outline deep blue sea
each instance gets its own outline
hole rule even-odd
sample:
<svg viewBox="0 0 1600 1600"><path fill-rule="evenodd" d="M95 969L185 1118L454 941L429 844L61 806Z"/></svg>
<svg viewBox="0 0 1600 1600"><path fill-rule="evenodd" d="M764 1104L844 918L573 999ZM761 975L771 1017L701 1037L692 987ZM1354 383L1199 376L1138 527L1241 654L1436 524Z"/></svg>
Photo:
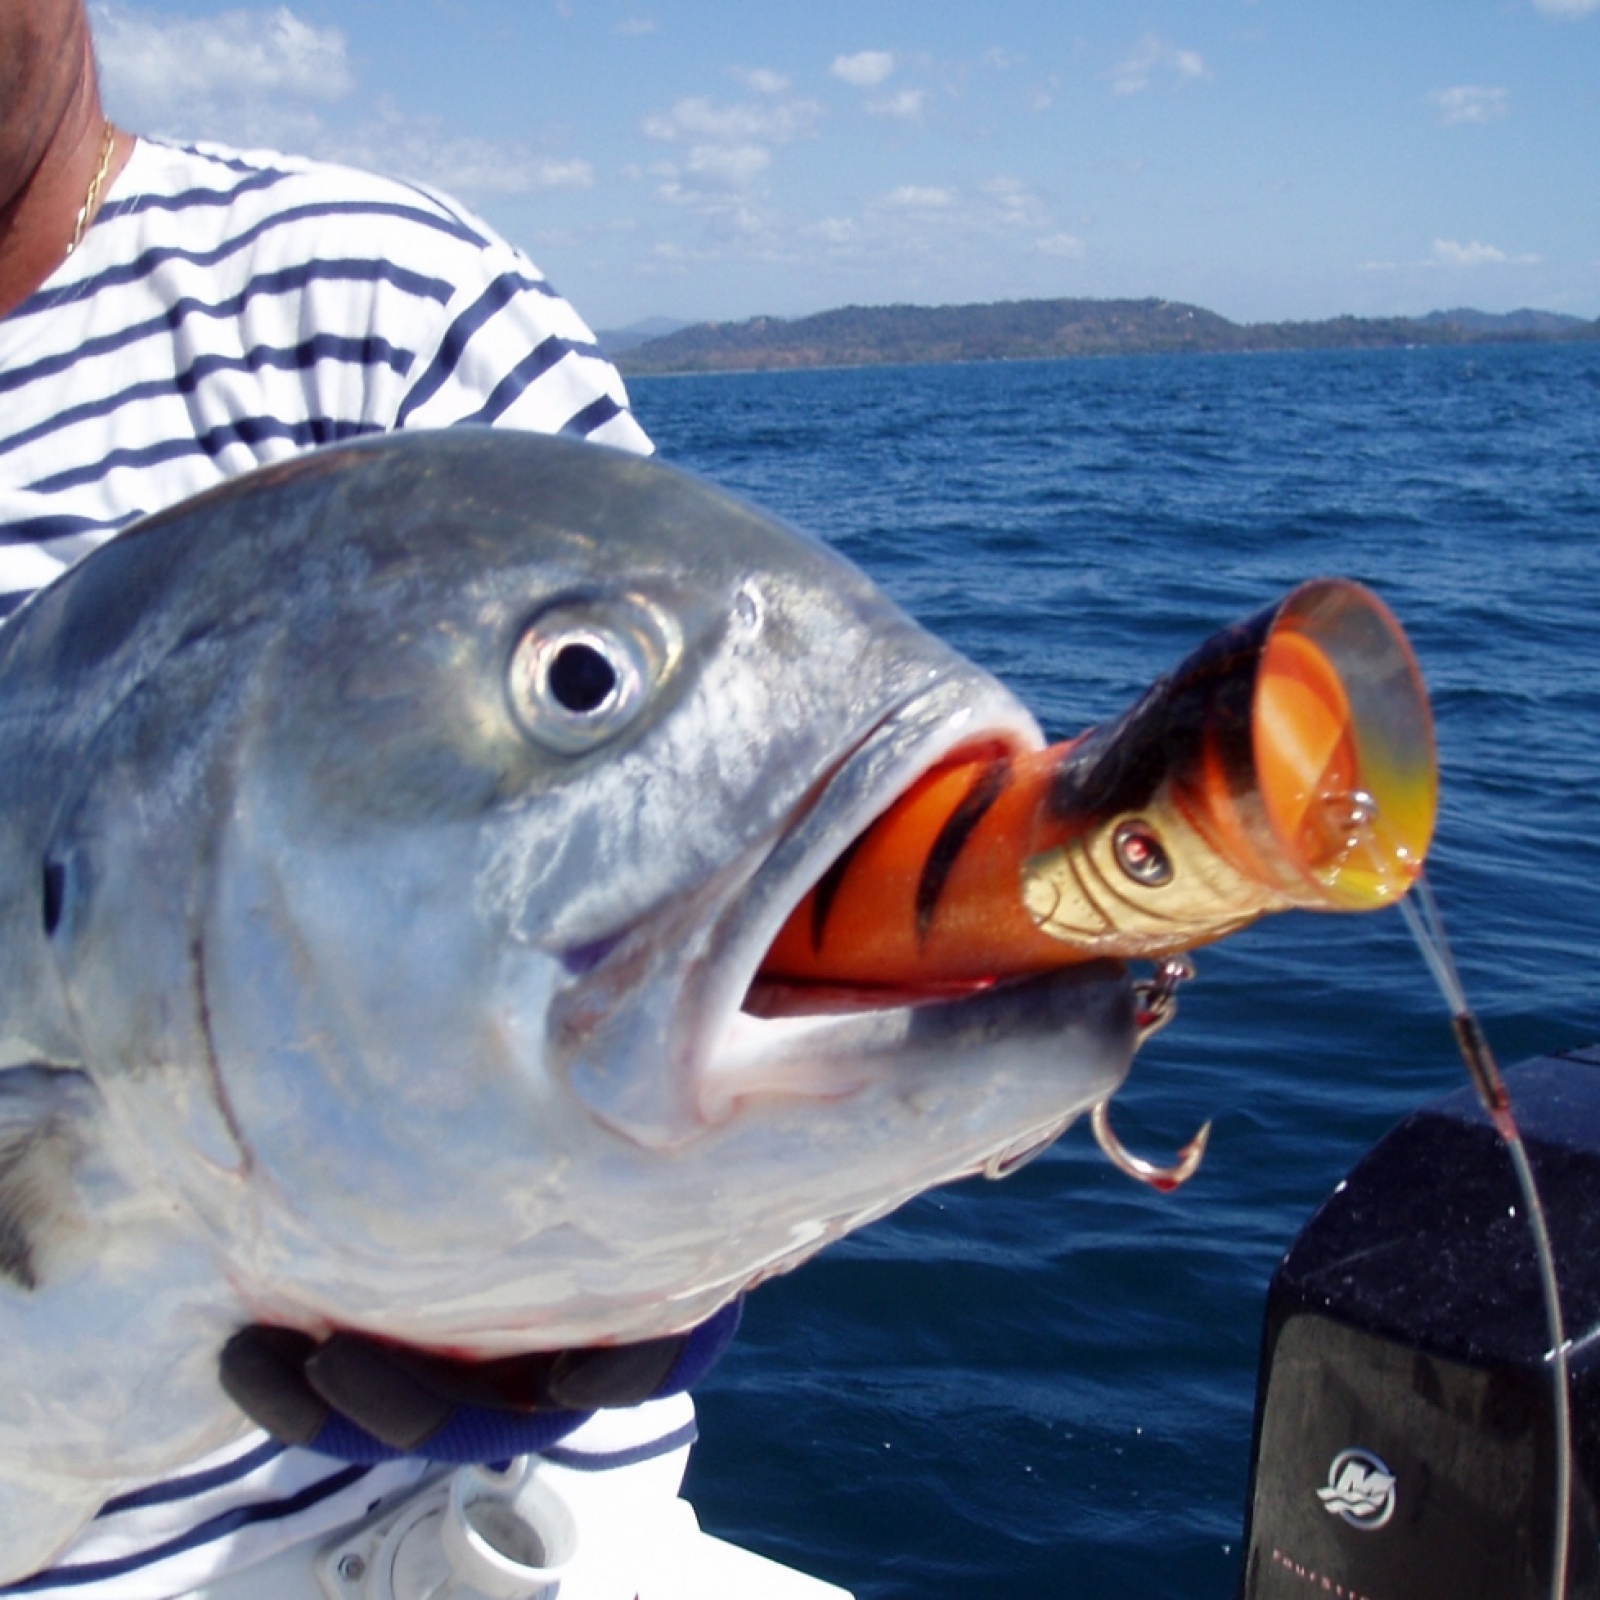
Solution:
<svg viewBox="0 0 1600 1600"><path fill-rule="evenodd" d="M1468 992L1503 1063L1600 1038L1600 345L1093 360L635 380L634 404L665 455L835 543L925 624L1013 684L1056 738L1113 716L1203 637L1316 574L1348 575L1375 587L1407 626L1433 693L1444 781L1431 872ZM687 1489L706 1528L880 1600L967 1596L1020 1600L1229 1600L1238 1579L1263 1296L1275 1264L1311 1212L1366 1149L1408 1111L1465 1083L1440 1000L1397 913L1357 917L1281 916L1202 953L1176 1023L1143 1050L1117 1103L1119 1132L1135 1150L1165 1157L1208 1116L1217 1122L1203 1171L1178 1194L1161 1198L1113 1172L1083 1126L1005 1183L970 1182L932 1193L750 1297L737 1345L699 1392L701 1432Z"/></svg>

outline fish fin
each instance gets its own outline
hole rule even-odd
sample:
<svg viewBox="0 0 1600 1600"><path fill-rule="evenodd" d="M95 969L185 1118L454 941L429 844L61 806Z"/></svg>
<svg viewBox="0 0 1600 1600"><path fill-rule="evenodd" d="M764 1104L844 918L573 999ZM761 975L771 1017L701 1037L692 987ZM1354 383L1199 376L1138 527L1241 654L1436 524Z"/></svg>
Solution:
<svg viewBox="0 0 1600 1600"><path fill-rule="evenodd" d="M83 1144L83 1125L92 1108L95 1092L86 1075L76 1070L28 1064L0 1070L0 1277L27 1291L36 1290L40 1280L42 1247L53 1228L78 1209L74 1172Z"/></svg>

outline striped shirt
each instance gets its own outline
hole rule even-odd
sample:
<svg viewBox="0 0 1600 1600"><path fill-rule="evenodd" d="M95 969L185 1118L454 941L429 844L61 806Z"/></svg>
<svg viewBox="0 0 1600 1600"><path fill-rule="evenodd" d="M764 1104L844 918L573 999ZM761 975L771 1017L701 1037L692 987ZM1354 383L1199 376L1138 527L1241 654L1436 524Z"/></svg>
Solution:
<svg viewBox="0 0 1600 1600"><path fill-rule="evenodd" d="M126 523L251 468L311 446L396 428L481 423L573 434L644 452L651 446L631 414L620 379L579 317L523 256L450 200L413 186L299 158L140 141L76 252L29 299L0 321L0 617Z"/></svg>
<svg viewBox="0 0 1600 1600"><path fill-rule="evenodd" d="M249 469L315 445L398 428L480 423L572 434L644 453L652 447L628 409L623 385L586 326L527 259L449 199L410 185L287 156L140 141L78 249L29 299L0 321L0 617L129 522ZM275 1444L259 1432L175 1475L118 1494L48 1570L0 1592L97 1600L161 1600L329 1533L438 1470L414 1459L360 1467ZM559 1447L571 1464L601 1470L688 1447L694 1412L686 1395L598 1417Z"/></svg>
<svg viewBox="0 0 1600 1600"><path fill-rule="evenodd" d="M108 1501L94 1521L49 1569L0 1589L0 1594L38 1600L168 1600L248 1573L295 1547L306 1546L302 1587L276 1582L258 1598L318 1600L320 1592L311 1577L311 1560L324 1543L380 1507L393 1507L449 1470L414 1458L369 1467L343 1463L280 1445L255 1433L164 1480L132 1488ZM696 1433L693 1404L685 1393L628 1408L597 1413L576 1431L542 1453L544 1461L589 1478L595 1487L586 1498L603 1515L610 1496L618 1503L616 1538L623 1543L634 1533L626 1518L638 1514L641 1489L652 1503L673 1498Z"/></svg>

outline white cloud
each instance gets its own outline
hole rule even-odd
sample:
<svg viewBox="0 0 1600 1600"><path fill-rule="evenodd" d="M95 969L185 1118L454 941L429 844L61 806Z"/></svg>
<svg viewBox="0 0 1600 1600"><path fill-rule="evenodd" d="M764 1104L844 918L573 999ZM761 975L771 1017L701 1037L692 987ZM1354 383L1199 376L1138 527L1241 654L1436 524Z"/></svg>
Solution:
<svg viewBox="0 0 1600 1600"><path fill-rule="evenodd" d="M803 248L820 249L832 264L918 261L930 266L959 259L992 259L998 251L1019 264L1028 255L1041 264L1032 270L1045 271L1043 257L1059 262L1085 259L1089 252L1080 237L1062 230L1044 201L1019 179L999 173L970 189L942 183L907 183L878 196L853 217L833 216L794 230Z"/></svg>
<svg viewBox="0 0 1600 1600"><path fill-rule="evenodd" d="M805 227L802 231L806 236L816 238L827 244L840 245L851 243L858 237L860 230L859 224L853 218L826 218Z"/></svg>
<svg viewBox="0 0 1600 1600"><path fill-rule="evenodd" d="M906 121L916 120L921 115L928 91L920 89L905 89L892 95L868 101L867 108L871 114Z"/></svg>
<svg viewBox="0 0 1600 1600"><path fill-rule="evenodd" d="M659 198L700 219L699 238L682 241L704 259L765 264L781 263L806 272L842 271L882 275L914 264L917 272L944 274L955 262L992 262L998 253L1057 283L1064 267L1089 255L1080 239L1062 230L1049 205L1020 178L1001 173L969 186L932 179L905 183L878 194L852 214L837 212L806 218L787 216L762 201L759 182L747 191L711 192L708 180L700 186L677 150L657 174Z"/></svg>
<svg viewBox="0 0 1600 1600"><path fill-rule="evenodd" d="M657 261L670 267L684 267L713 260L717 257L717 251L705 249L692 249L672 241L659 241L652 246L651 255Z"/></svg>
<svg viewBox="0 0 1600 1600"><path fill-rule="evenodd" d="M833 76L856 88L873 88L884 82L894 70L895 59L892 53L884 51L866 50L848 56L842 55L835 58L829 70Z"/></svg>
<svg viewBox="0 0 1600 1600"><path fill-rule="evenodd" d="M167 16L107 2L91 7L92 26L107 97L117 116L139 127L164 127L187 113L215 113L244 101L281 100L331 104L349 96L355 88L342 32L305 23L285 6L269 11L233 11L203 18ZM214 133L227 124L219 121L207 131Z"/></svg>
<svg viewBox="0 0 1600 1600"><path fill-rule="evenodd" d="M981 191L992 204L996 221L1005 226L1027 228L1043 227L1046 217L1046 209L1043 203L1024 182L1006 175L995 175L981 184Z"/></svg>
<svg viewBox="0 0 1600 1600"><path fill-rule="evenodd" d="M903 185L890 192L885 198L885 203L896 208L922 210L941 210L954 206L956 199L955 192L947 188L933 186Z"/></svg>
<svg viewBox="0 0 1600 1600"><path fill-rule="evenodd" d="M1498 264L1521 265L1537 264L1541 258L1535 254L1511 255L1494 246L1475 241L1465 245L1453 240L1435 239L1433 246L1433 259L1437 264L1448 267L1473 267Z"/></svg>
<svg viewBox="0 0 1600 1600"><path fill-rule="evenodd" d="M467 196L514 195L561 189L587 189L595 184L594 168L587 160L547 156L518 141L485 139L452 133L439 118L405 116L392 102L382 101L373 116L349 131L322 136L315 153L366 169L381 171Z"/></svg>
<svg viewBox="0 0 1600 1600"><path fill-rule="evenodd" d="M784 93L789 88L789 79L777 72L762 68L747 69L735 67L730 69L731 75L753 92L769 95Z"/></svg>
<svg viewBox="0 0 1600 1600"><path fill-rule="evenodd" d="M986 51L982 57L983 63L1000 71L1022 64L1025 58L1000 46L995 46Z"/></svg>
<svg viewBox="0 0 1600 1600"><path fill-rule="evenodd" d="M754 199L773 161L773 148L810 133L823 115L823 108L812 100L775 98L784 85L778 75L758 69L735 73L767 96L764 100L721 105L704 96L683 98L667 111L647 116L640 125L646 136L661 143L686 146L683 158L664 163L655 170L663 180L655 191L659 199L689 209L747 236L771 228L771 217L755 209Z"/></svg>
<svg viewBox="0 0 1600 1600"><path fill-rule="evenodd" d="M722 152L704 152L705 159L698 163L692 159L682 169L669 165L654 194L662 202L698 215L724 241L731 237L746 239L775 232L779 220L741 182L741 175Z"/></svg>
<svg viewBox="0 0 1600 1600"><path fill-rule="evenodd" d="M1462 124L1483 124L1505 116L1509 111L1509 94L1505 88L1461 85L1430 92L1428 98L1439 110L1441 123L1446 126Z"/></svg>
<svg viewBox="0 0 1600 1600"><path fill-rule="evenodd" d="M1141 39L1130 56L1112 72L1112 92L1120 97L1148 90L1158 78L1180 85L1209 75L1199 52L1180 48L1158 34L1149 31Z"/></svg>
<svg viewBox="0 0 1600 1600"><path fill-rule="evenodd" d="M701 95L680 100L667 112L650 115L641 122L642 131L652 139L667 143L690 140L718 143L747 143L755 140L782 144L809 132L822 117L822 107L814 101L796 100L774 105L753 103L719 106Z"/></svg>
<svg viewBox="0 0 1600 1600"><path fill-rule="evenodd" d="M468 198L591 187L596 179L590 162L570 157L553 157L519 141L458 134L439 118L407 115L385 97L362 106L342 32L306 23L287 8L231 11L204 18L169 15L104 0L90 9L109 113L143 132L187 138L224 137L234 144L275 146L447 189Z"/></svg>
<svg viewBox="0 0 1600 1600"><path fill-rule="evenodd" d="M699 145L690 150L685 170L699 185L728 189L742 189L750 187L770 166L772 158L771 151L766 146L750 144L733 146Z"/></svg>
<svg viewBox="0 0 1600 1600"><path fill-rule="evenodd" d="M1600 0L1534 0L1535 7L1546 16L1568 20L1576 20L1600 9Z"/></svg>

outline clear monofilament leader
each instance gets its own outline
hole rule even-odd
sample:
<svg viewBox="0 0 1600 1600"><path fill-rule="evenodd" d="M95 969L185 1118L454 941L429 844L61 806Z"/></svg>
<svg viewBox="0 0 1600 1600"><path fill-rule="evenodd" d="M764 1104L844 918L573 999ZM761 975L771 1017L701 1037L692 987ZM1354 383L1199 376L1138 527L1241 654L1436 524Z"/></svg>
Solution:
<svg viewBox="0 0 1600 1600"><path fill-rule="evenodd" d="M1556 1461L1551 1587L1552 1600L1564 1600L1570 1538L1572 1435L1567 1345L1554 1257L1545 1214L1528 1154L1514 1116L1509 1093L1478 1019L1468 1004L1428 879L1423 873L1399 908L1449 1008L1457 1043L1478 1096L1508 1151L1529 1218L1541 1284L1550 1347L1546 1359L1550 1362L1553 1381Z"/></svg>

